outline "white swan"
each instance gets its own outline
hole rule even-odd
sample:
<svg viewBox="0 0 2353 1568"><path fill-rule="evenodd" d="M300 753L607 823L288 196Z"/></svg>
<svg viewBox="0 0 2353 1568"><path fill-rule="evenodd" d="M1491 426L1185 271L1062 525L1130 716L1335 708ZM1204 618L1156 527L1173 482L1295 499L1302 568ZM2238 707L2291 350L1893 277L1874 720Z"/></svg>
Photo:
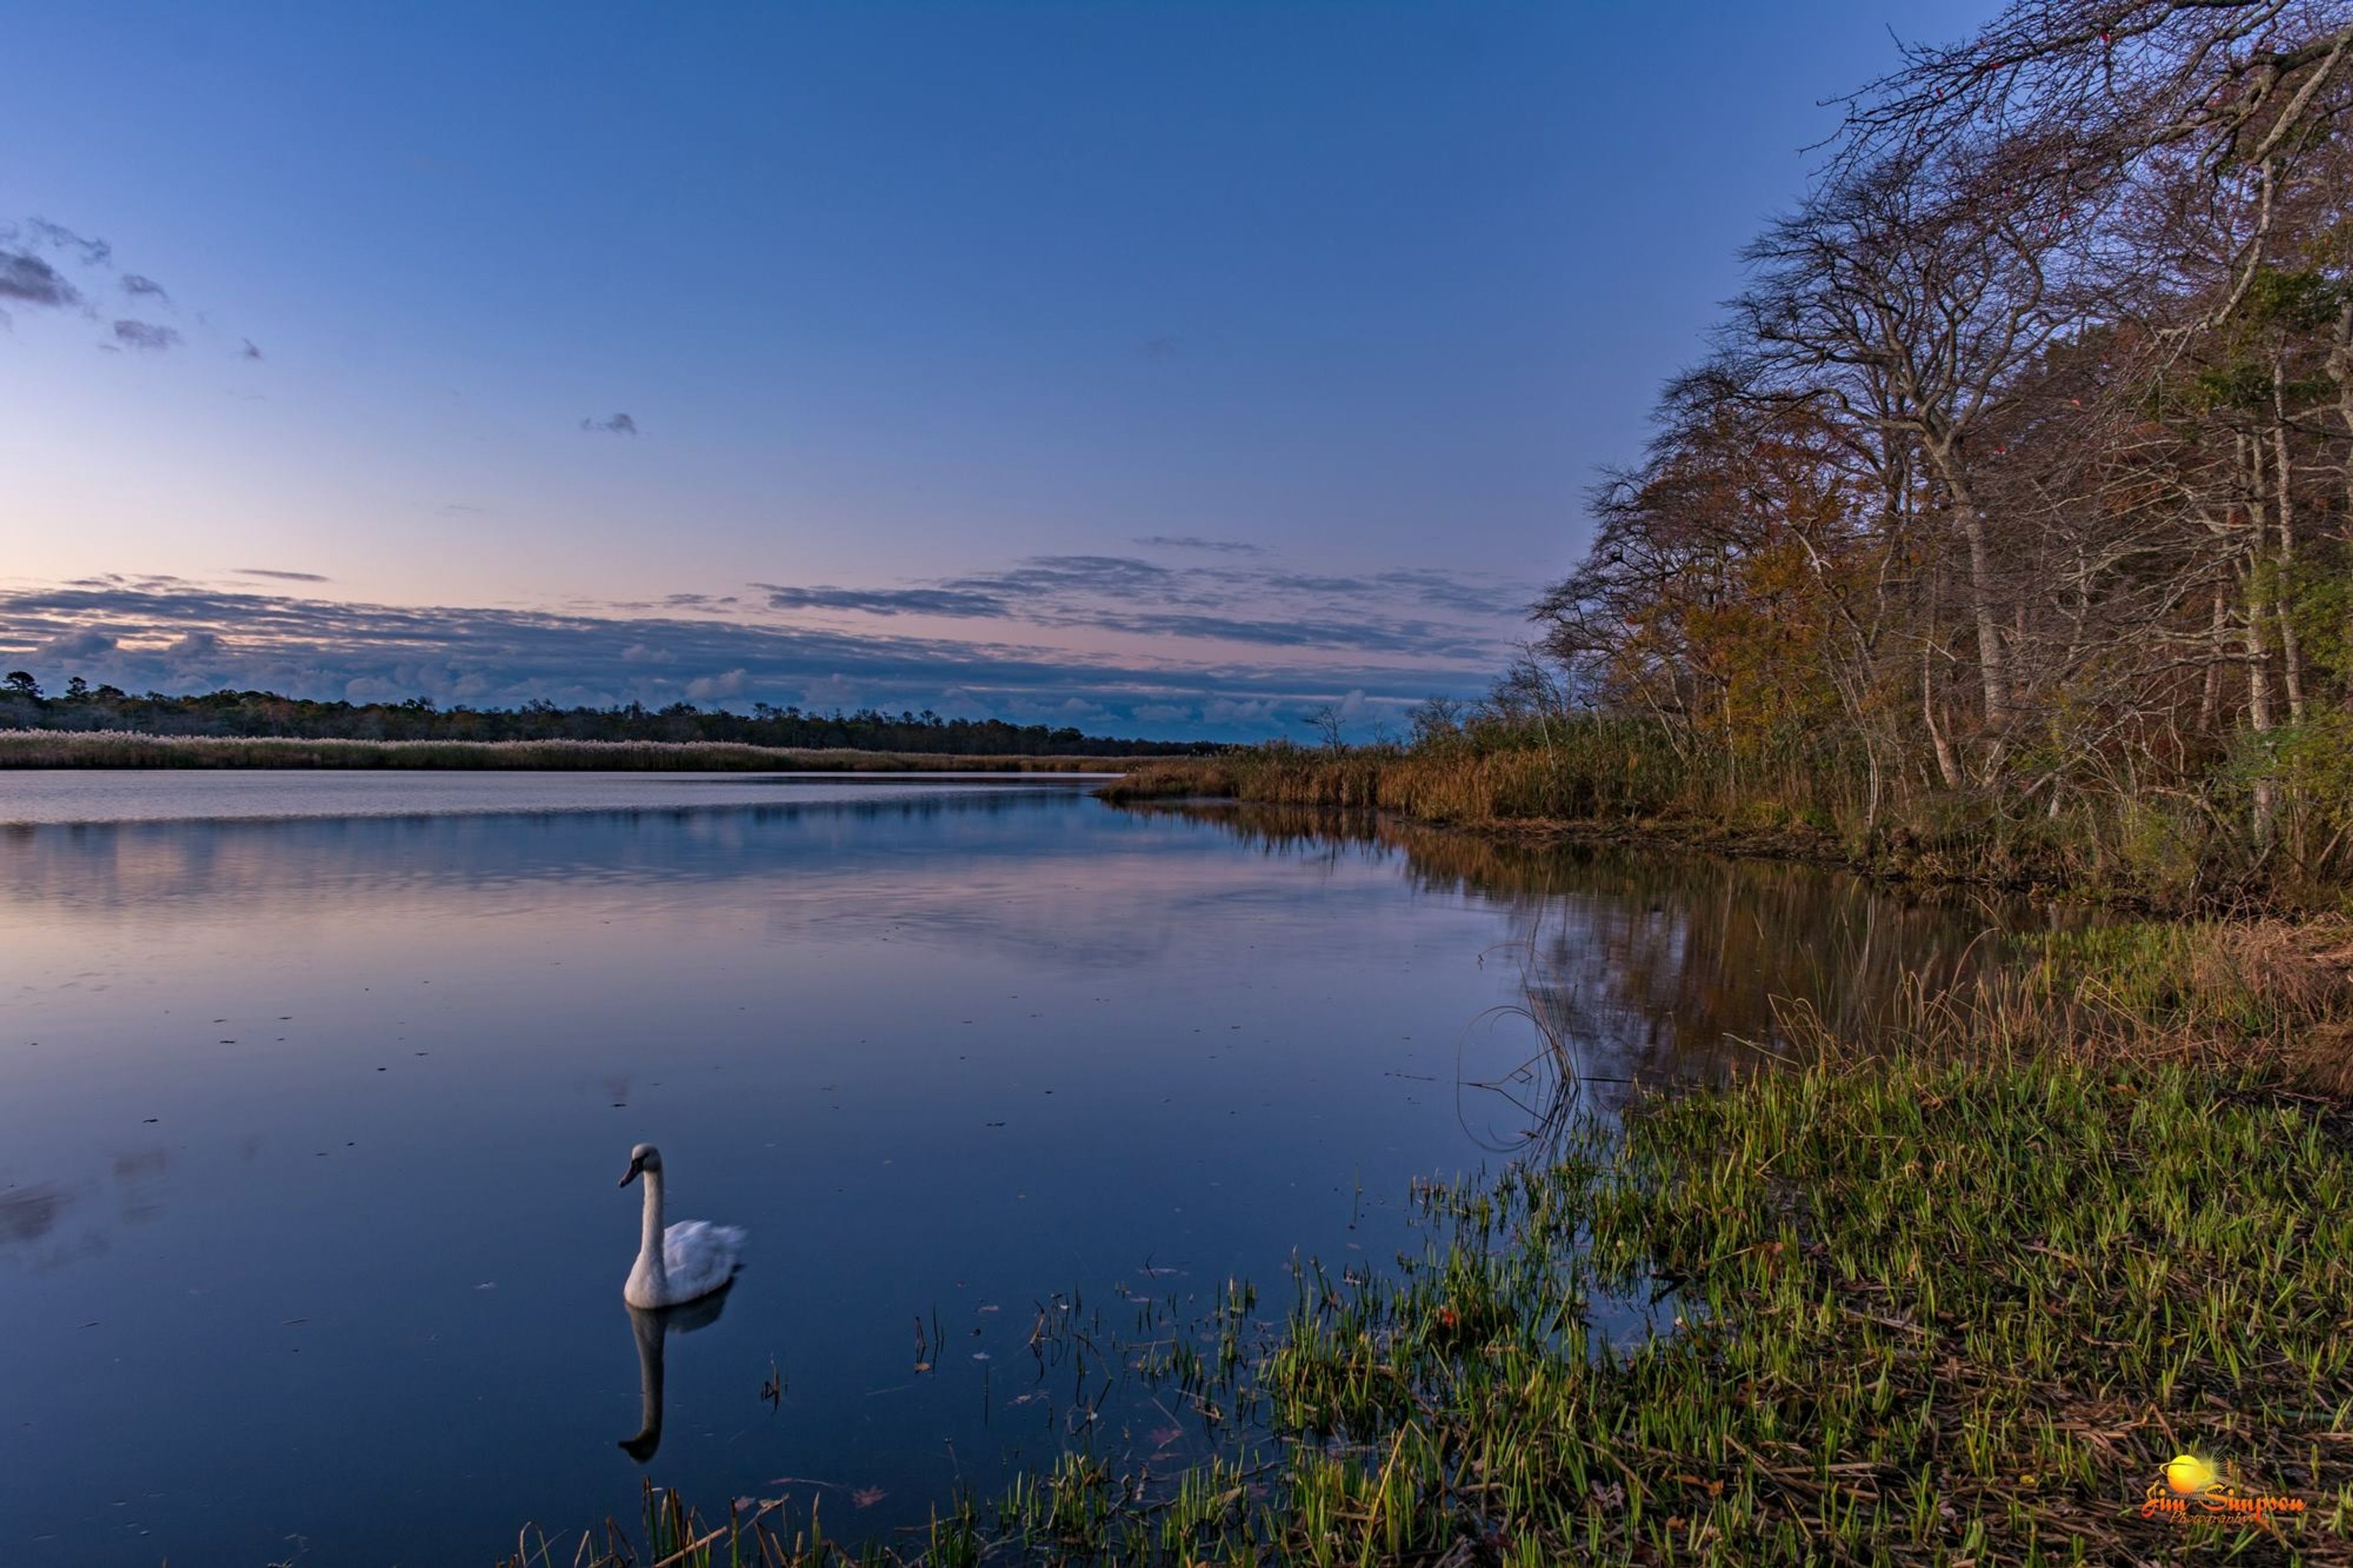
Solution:
<svg viewBox="0 0 2353 1568"><path fill-rule="evenodd" d="M632 1150L629 1167L618 1184L625 1186L643 1174L645 1184L640 1251L625 1285L624 1299L630 1307L665 1308L704 1296L728 1283L736 1267L738 1250L745 1234L741 1228L692 1220L664 1227L662 1162L655 1146L640 1143Z"/></svg>

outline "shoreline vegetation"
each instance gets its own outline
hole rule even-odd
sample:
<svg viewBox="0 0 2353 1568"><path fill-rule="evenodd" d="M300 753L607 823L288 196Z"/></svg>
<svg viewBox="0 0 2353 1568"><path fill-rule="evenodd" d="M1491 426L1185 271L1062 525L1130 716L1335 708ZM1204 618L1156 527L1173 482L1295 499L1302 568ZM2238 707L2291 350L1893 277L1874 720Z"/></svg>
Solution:
<svg viewBox="0 0 2353 1568"><path fill-rule="evenodd" d="M2332 910L2344 907L2353 816L2331 791L2284 786L2274 797L2272 835L2254 842L2227 817L2181 800L2085 800L2064 811L2009 812L1989 795L1939 796L1907 809L1862 810L1856 775L1830 765L1795 766L1730 787L1723 757L1677 741L1660 721L1586 711L1533 714L1487 710L1405 743L1312 748L1281 742L1196 758L1136 760L1094 793L1113 804L1229 801L1326 814L1372 814L1528 842L1595 841L1652 845L1801 861L1899 883L1989 887L2172 914Z"/></svg>
<svg viewBox="0 0 2353 1568"><path fill-rule="evenodd" d="M1880 1038L1853 1042L1792 1015L1790 1059L1719 1086L1641 1099L1616 1123L1566 1105L1552 1142L1491 1178L1419 1189L1421 1248L1335 1274L1311 1259L1269 1288L1271 1312L1239 1281L1203 1324L1150 1323L1120 1360L1233 1441L1208 1465L1159 1476L1108 1433L993 1498L944 1498L930 1529L895 1542L828 1542L821 1492L788 1494L705 1519L650 1489L644 1531L524 1537L506 1568L667 1563L975 1565L986 1563L1425 1568L1595 1563L2012 1564L2167 1560L2190 1550L2261 1563L2353 1563L2353 1174L2347 1042L2353 1037L2353 921L2141 923L2015 939L2014 961L1973 989L1913 994ZM2263 1517L2167 1508L2166 1465L2183 1450L2212 1460L2236 1492L2299 1503ZM1591 1305L1651 1302L1657 1332L1608 1344L1588 1326Z"/></svg>
<svg viewBox="0 0 2353 1568"><path fill-rule="evenodd" d="M115 731L0 730L0 774L17 769L198 769L491 770L718 772L1111 773L1133 764L1130 757L1052 754L978 755L939 752L881 752L849 749L800 749L731 743L554 739L525 741L404 740L168 735Z"/></svg>

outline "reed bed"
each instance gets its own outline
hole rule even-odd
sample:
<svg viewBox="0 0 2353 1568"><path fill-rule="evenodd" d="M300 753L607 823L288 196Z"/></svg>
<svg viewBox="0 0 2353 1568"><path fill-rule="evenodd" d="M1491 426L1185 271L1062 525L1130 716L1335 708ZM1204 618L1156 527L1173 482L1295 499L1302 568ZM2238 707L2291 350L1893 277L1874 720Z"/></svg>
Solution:
<svg viewBox="0 0 2353 1568"><path fill-rule="evenodd" d="M1208 758L1154 759L1135 764L1122 780L1100 793L1113 802L1188 797L1225 798L1310 809L1388 811L1438 824L1472 825L1525 819L1639 821L1675 815L1684 805L1677 788L1683 773L1670 752L1641 744L1599 757L1602 738L1596 730L1578 731L1589 743L1565 758L1562 748L1423 751L1365 748L1324 752L1282 745L1248 749Z"/></svg>
<svg viewBox="0 0 2353 1568"><path fill-rule="evenodd" d="M2353 1563L2353 1127L2343 1109L2353 995L2353 922L2126 925L2020 941L1998 977L1934 994L1915 989L1880 1037L1855 1042L1801 1015L1786 1020L1790 1058L1719 1087L1646 1097L1619 1121L1571 1116L1566 1138L1492 1179L1420 1187L1421 1245L1382 1271L1299 1266L1272 1318L1242 1286L1184 1334L1149 1317L1129 1374L1174 1381L1234 1437L1216 1460L1173 1477L1131 1472L1083 1443L989 1502L955 1499L915 1538L849 1550L754 1520L705 1526L679 1509L654 1541L704 1542L673 1563L1233 1564L1430 1568L1590 1563L1999 1564L2173 1561L2200 1553L2248 1563ZM2169 1459L2185 1449L2214 1461L2234 1486L2301 1505L2263 1517L2147 1510ZM609 1534L597 1556L522 1555L523 1568L653 1563ZM1609 1341L1599 1305L1647 1307L1654 1329Z"/></svg>
<svg viewBox="0 0 2353 1568"><path fill-rule="evenodd" d="M0 730L0 768L206 768L635 771L1118 773L1133 759L1068 756L973 756L835 750L796 750L729 743L577 741L481 742L174 736L120 731L80 731Z"/></svg>
<svg viewBox="0 0 2353 1568"><path fill-rule="evenodd" d="M1923 884L1972 884L2085 896L2129 905L2172 910L2337 907L2353 878L2353 828L2331 795L2288 790L2271 838L2253 840L2217 802L2184 795L2130 799L2075 793L2016 812L1991 795L1871 789L1863 763L1835 746L1810 749L1794 742L1746 759L1670 740L1656 724L1592 714L1509 731L1484 741L1315 749L1276 743L1206 757L1143 760L1096 793L1116 804L1222 799L1337 814L1380 813L1451 827L1565 837L1644 839L1806 860Z"/></svg>

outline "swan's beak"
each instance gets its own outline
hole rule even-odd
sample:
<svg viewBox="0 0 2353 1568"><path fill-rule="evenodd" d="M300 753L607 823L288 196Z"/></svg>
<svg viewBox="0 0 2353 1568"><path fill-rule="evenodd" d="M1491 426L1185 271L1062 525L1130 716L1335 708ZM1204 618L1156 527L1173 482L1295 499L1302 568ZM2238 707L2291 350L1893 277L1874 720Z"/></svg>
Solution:
<svg viewBox="0 0 2353 1568"><path fill-rule="evenodd" d="M617 1184L620 1186L626 1186L637 1179L640 1175L642 1169L642 1161L633 1160L625 1174Z"/></svg>

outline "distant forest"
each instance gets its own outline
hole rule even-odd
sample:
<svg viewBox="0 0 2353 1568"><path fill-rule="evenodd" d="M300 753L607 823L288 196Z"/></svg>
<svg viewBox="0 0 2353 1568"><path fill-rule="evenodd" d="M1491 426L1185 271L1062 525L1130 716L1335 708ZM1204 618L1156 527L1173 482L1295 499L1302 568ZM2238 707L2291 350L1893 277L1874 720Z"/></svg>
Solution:
<svg viewBox="0 0 2353 1568"><path fill-rule="evenodd" d="M423 697L396 703L317 702L267 692L225 690L198 695L131 694L111 686L91 687L77 677L59 696L45 694L32 675L20 669L0 679L0 728L64 731L127 731L152 734L405 741L610 741L744 744L798 749L848 749L960 755L1185 755L1214 753L1225 748L1210 742L1160 742L1088 735L1077 728L944 718L933 712L812 712L756 703L749 716L679 702L653 710L636 703L600 709L536 701L513 709L441 708Z"/></svg>

